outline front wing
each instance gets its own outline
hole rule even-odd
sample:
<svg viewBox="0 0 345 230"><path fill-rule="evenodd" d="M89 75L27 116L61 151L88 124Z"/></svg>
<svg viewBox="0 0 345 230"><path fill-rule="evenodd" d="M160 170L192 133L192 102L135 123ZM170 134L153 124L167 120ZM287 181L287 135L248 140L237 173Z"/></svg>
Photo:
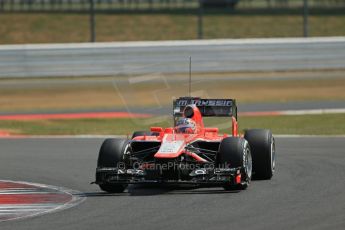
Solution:
<svg viewBox="0 0 345 230"><path fill-rule="evenodd" d="M183 184L190 185L195 185L205 187L219 186L226 185L235 185L241 183L241 168L225 168L205 169L201 168L195 170L190 173L188 179L168 179L158 175L157 177L153 178L147 179L145 170L133 169L104 168L103 168L96 168L96 179L95 184L160 184L183 185Z"/></svg>

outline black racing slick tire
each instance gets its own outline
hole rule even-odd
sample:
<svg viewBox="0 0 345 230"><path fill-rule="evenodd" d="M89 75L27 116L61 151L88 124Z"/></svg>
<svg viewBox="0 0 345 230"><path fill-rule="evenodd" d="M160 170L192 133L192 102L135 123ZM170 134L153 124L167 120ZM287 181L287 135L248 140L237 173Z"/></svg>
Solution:
<svg viewBox="0 0 345 230"><path fill-rule="evenodd" d="M270 130L262 129L253 129L245 131L244 138L248 141L251 148L253 163L253 178L260 180L267 180L271 179L274 173L275 169L275 141L273 136Z"/></svg>
<svg viewBox="0 0 345 230"><path fill-rule="evenodd" d="M245 139L238 137L228 137L223 139L219 147L219 151L218 152L216 161L217 163L217 167L223 168L226 167L237 168L241 168L241 183L235 185L232 183L227 184L223 186L225 190L229 190L238 189L242 190L246 189L249 185L251 181L252 171L252 160L250 147L248 143Z"/></svg>
<svg viewBox="0 0 345 230"><path fill-rule="evenodd" d="M106 139L103 143L100 149L97 164L97 168L112 167L125 167L124 155L125 149L128 141L125 139L116 138L112 139ZM107 192L112 193L118 193L122 192L126 189L127 185L119 184L112 184L105 182L107 181L102 181L102 177L101 173L97 174L96 172L96 180L99 184L100 189Z"/></svg>

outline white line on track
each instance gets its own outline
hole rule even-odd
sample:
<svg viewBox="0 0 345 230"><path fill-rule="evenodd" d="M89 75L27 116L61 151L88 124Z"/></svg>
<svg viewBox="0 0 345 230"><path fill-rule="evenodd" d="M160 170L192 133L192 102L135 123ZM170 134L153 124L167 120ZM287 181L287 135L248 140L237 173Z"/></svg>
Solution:
<svg viewBox="0 0 345 230"><path fill-rule="evenodd" d="M308 115L325 114L336 114L345 113L345 108L338 108L334 109L320 109L302 110L288 110L279 112L280 114L285 115Z"/></svg>
<svg viewBox="0 0 345 230"><path fill-rule="evenodd" d="M8 192L6 191L0 191L0 195L15 195L30 194L50 194L50 192L31 191L18 191L20 192L12 191L13 192L9 191Z"/></svg>
<svg viewBox="0 0 345 230"><path fill-rule="evenodd" d="M13 45L1 45L0 50L12 50L35 49L69 49L92 48L115 48L138 47L161 47L184 46L191 46L214 45L235 45L266 44L279 44L314 43L345 42L345 37L312 37L310 38L265 38L243 39L221 39L199 40L188 40L166 41L150 41L128 42L109 42L87 43L79 43L57 44L35 44Z"/></svg>

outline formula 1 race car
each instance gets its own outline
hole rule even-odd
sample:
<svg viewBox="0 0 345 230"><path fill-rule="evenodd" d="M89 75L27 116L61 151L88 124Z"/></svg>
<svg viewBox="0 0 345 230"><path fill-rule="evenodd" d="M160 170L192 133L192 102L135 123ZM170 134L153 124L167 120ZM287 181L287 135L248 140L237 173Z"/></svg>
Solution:
<svg viewBox="0 0 345 230"><path fill-rule="evenodd" d="M151 127L149 131L140 131L134 132L131 139L120 138L106 139L101 146L98 158L95 183L104 191L111 193L123 192L128 184L143 184L148 183L182 185L180 184L194 185L198 187L208 187L219 186L227 190L235 189L240 190L246 189L250 183L252 178L261 179L272 179L275 167L275 142L270 130L260 129L245 130L244 135L239 135L238 130L236 101L232 99L205 99L190 97L182 97L175 100L173 104L174 127L165 128L159 127ZM204 126L203 117L231 117L232 123L232 134L219 134L218 128L208 128Z"/></svg>

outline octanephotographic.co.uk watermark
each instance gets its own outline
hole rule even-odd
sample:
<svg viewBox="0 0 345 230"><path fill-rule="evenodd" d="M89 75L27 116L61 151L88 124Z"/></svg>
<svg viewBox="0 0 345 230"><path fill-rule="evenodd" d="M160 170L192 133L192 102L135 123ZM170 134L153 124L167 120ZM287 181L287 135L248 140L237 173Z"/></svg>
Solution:
<svg viewBox="0 0 345 230"><path fill-rule="evenodd" d="M149 163L135 162L129 167L130 169L145 170L187 170L191 171L199 169L212 170L216 169L217 168L227 169L231 168L230 164L229 163L217 164L213 163L197 164L190 164L179 162L175 162L171 161L173 162L155 163ZM128 168L125 163L121 162L117 163L117 168L123 170Z"/></svg>

